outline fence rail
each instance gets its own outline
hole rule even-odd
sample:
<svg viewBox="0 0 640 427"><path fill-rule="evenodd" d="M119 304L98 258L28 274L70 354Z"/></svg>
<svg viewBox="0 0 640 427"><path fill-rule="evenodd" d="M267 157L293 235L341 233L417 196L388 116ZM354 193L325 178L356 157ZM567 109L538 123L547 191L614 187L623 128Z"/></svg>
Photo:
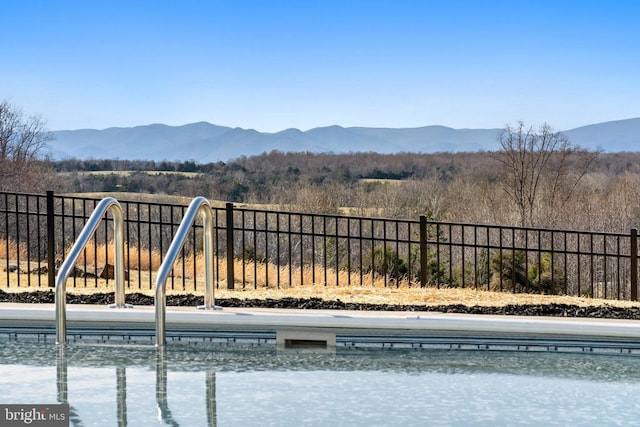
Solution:
<svg viewBox="0 0 640 427"><path fill-rule="evenodd" d="M514 227L494 225L433 222L422 216L415 220L388 219L263 210L237 207L228 203L213 208L215 249L213 259L203 260L202 225L193 225L167 285L171 290L196 291L204 276L204 262L213 263L216 287L236 288L287 287L320 284L335 286L376 286L467 287L490 290L560 294L615 299L637 300L637 229L631 228L629 233L618 233ZM45 195L0 192L0 261L3 265L0 286L44 288L54 286L55 271L100 200L92 198L72 197L49 192ZM151 289L158 270L187 209L184 205L120 200L125 222L125 264L128 288ZM113 279L113 233L109 224L114 219L106 217L72 274L74 287L97 287Z"/></svg>

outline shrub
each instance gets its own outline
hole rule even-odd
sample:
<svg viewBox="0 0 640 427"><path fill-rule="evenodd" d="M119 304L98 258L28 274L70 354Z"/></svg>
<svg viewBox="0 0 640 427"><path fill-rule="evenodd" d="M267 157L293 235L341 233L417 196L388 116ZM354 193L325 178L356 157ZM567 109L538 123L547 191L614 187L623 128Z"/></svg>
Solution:
<svg viewBox="0 0 640 427"><path fill-rule="evenodd" d="M396 252L392 248L384 247L377 247L370 251L363 257L362 271L365 273L373 272L379 275L387 275L392 278L399 280L408 275L408 268L405 260L401 259Z"/></svg>
<svg viewBox="0 0 640 427"><path fill-rule="evenodd" d="M563 270L559 268L557 264L552 266L553 262L552 254L547 252L540 257L529 270L529 283L534 291L546 294L560 294L564 289L566 282Z"/></svg>
<svg viewBox="0 0 640 427"><path fill-rule="evenodd" d="M490 262L492 277L490 284L491 290L506 290L510 289L516 292L528 291L530 287L529 279L525 268L526 260L526 255L524 251L496 251L491 257Z"/></svg>

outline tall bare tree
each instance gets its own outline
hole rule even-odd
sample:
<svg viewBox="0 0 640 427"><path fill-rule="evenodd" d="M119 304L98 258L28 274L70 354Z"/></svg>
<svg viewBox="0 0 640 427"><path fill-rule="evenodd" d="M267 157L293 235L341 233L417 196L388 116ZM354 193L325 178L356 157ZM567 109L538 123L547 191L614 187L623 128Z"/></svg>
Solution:
<svg viewBox="0 0 640 427"><path fill-rule="evenodd" d="M51 177L51 168L44 161L44 152L48 142L53 139L53 134L46 129L43 120L36 116L25 116L22 111L5 100L0 103L0 191L38 191L51 182L43 177Z"/></svg>
<svg viewBox="0 0 640 427"><path fill-rule="evenodd" d="M544 218L545 226L552 222L554 213L561 212L565 204L574 194L577 185L599 153L584 149L572 143L564 134L555 131L546 123L536 129L520 122L514 127L508 125L499 133L498 138L501 149L491 155L502 165L500 178L502 186L507 196L514 202L517 209L518 223L522 226L535 226Z"/></svg>

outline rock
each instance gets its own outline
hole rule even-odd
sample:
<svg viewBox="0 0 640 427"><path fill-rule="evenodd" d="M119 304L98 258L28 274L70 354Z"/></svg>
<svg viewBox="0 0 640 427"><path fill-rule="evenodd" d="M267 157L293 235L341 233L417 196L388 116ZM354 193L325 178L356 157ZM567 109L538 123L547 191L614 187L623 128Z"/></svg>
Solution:
<svg viewBox="0 0 640 427"><path fill-rule="evenodd" d="M110 279L115 279L115 269L114 265L110 264L106 264L99 270L98 275L98 277L103 279L112 280ZM125 279L125 281L129 281L129 274L127 270L126 269L124 273Z"/></svg>
<svg viewBox="0 0 640 427"><path fill-rule="evenodd" d="M48 273L48 268L45 264L44 266L37 267L32 269L30 272L32 274L42 275Z"/></svg>

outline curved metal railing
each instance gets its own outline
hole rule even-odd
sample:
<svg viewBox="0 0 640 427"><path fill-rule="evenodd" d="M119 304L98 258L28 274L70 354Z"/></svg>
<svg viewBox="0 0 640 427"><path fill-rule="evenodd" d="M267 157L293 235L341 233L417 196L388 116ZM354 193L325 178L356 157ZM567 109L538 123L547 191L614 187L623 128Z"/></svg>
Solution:
<svg viewBox="0 0 640 427"><path fill-rule="evenodd" d="M190 204L169 248L165 258L159 268L156 280L155 307L156 346L164 346L166 342L166 293L165 289L166 281L183 246L186 238L199 211L203 217L203 244L205 272L205 292L204 305L197 307L203 309L215 309L220 307L215 306L214 288L213 265L212 261L214 253L213 248L214 236L213 232L214 220L212 207L209 201L203 197L196 197Z"/></svg>
<svg viewBox="0 0 640 427"><path fill-rule="evenodd" d="M122 308L132 306L125 303L124 285L125 281L124 262L124 220L121 206L113 197L107 197L100 201L85 225L65 260L60 267L55 282L56 328L56 344L62 344L66 343L66 282L80 254L84 249L88 241L93 235L102 218L106 215L107 211L111 211L114 221L114 235L115 257L114 265L115 277L115 303L112 307Z"/></svg>

